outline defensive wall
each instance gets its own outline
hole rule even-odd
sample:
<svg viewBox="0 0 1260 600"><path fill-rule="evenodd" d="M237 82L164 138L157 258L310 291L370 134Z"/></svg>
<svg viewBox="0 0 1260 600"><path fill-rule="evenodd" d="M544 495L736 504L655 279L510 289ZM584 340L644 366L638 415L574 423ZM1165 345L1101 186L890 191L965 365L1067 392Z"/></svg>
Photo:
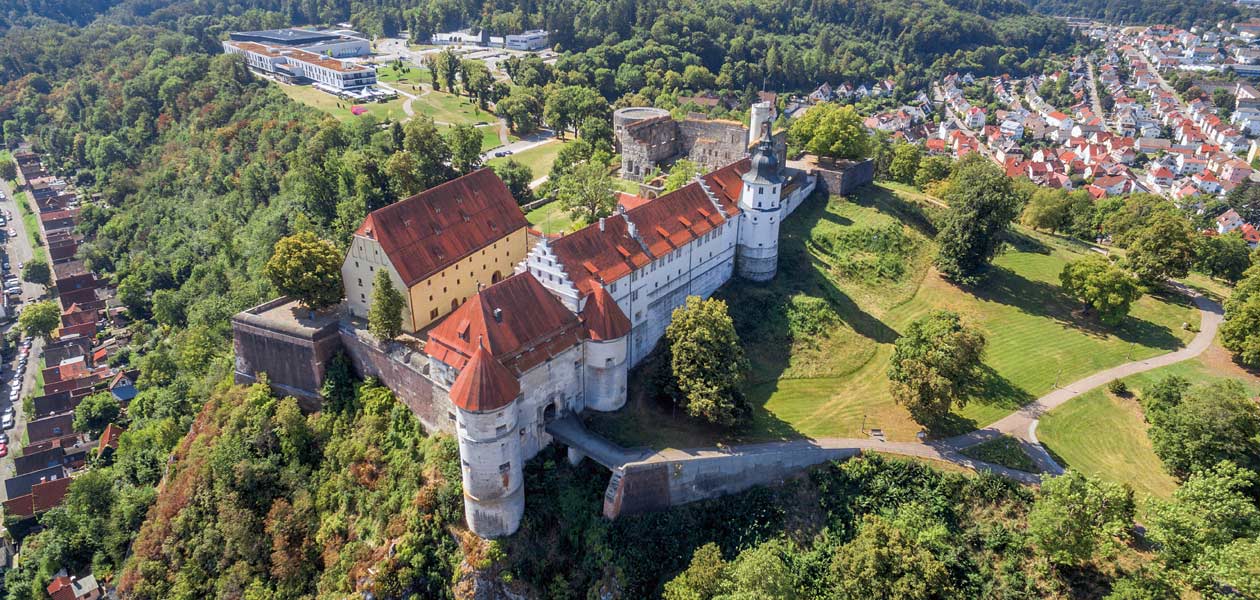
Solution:
<svg viewBox="0 0 1260 600"><path fill-rule="evenodd" d="M830 461L848 459L860 453L856 448L826 448L790 442L775 442L743 447L738 453L710 449L692 450L669 449L654 453L644 459L615 468L605 493L603 513L609 518L665 509L674 506L744 491L755 486L776 484L799 474L807 468Z"/></svg>

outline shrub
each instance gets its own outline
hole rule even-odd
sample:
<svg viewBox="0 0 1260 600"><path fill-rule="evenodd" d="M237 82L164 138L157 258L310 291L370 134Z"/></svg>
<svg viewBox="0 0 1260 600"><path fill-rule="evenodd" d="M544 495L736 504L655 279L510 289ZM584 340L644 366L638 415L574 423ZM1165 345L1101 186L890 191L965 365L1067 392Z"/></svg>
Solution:
<svg viewBox="0 0 1260 600"><path fill-rule="evenodd" d="M1107 388L1110 393L1117 396L1128 396L1128 388L1124 381L1116 379L1111 381L1107 384Z"/></svg>

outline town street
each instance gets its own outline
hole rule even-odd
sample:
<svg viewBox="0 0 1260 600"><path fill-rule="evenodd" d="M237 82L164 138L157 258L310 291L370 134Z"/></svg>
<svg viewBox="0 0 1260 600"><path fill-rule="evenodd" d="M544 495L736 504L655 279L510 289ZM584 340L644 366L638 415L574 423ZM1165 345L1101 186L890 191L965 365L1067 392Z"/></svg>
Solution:
<svg viewBox="0 0 1260 600"><path fill-rule="evenodd" d="M21 211L14 196L15 188L8 182L0 181L0 188L6 197L0 204L0 208L9 212L12 216L5 227L14 229L15 235L8 239L5 246L12 271L21 275L17 265L29 262L35 255L27 234ZM15 426L5 432L9 435L8 454L0 460L0 480L14 476L14 457L20 450L26 427L26 418L20 400L14 404ZM21 381L23 399L34 389L43 343L41 339L35 339L28 355L28 363ZM20 350L20 346L11 360L5 360L3 374L3 394L0 403L7 403L9 391ZM37 300L45 294L44 286L23 281L22 305ZM0 332L6 333L18 327L15 320L0 328ZM0 498L7 499L5 490L0 489Z"/></svg>

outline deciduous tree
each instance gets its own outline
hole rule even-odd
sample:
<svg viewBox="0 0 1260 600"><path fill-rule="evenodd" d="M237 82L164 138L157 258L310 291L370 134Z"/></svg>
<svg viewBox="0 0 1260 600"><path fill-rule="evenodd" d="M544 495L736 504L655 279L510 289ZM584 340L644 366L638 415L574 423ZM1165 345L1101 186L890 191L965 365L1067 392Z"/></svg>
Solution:
<svg viewBox="0 0 1260 600"><path fill-rule="evenodd" d="M1222 461L1228 461L1251 470L1260 469L1260 409L1238 380L1223 380L1208 385L1192 388L1184 394L1180 402L1164 412L1151 413L1152 425L1150 436L1154 450L1171 473L1184 478L1197 471L1206 469Z"/></svg>
<svg viewBox="0 0 1260 600"><path fill-rule="evenodd" d="M28 335L46 337L60 325L60 309L55 301L43 301L28 305L24 308L19 316L18 325Z"/></svg>
<svg viewBox="0 0 1260 600"><path fill-rule="evenodd" d="M1137 231L1128 247L1127 262L1130 269L1143 281L1150 284L1158 284L1168 279L1187 275L1194 261L1196 240L1196 234L1186 219L1177 214L1161 213L1151 218L1150 222Z"/></svg>
<svg viewBox="0 0 1260 600"><path fill-rule="evenodd" d="M1060 281L1064 292L1095 310L1100 321L1108 325L1118 325L1127 315L1132 303L1141 297L1141 291L1131 275L1113 264L1105 257L1094 255L1066 264L1060 275Z"/></svg>
<svg viewBox="0 0 1260 600"><path fill-rule="evenodd" d="M1200 236L1196 245L1195 268L1210 276L1220 278L1232 283L1237 282L1251 265L1250 257L1251 249L1241 233L1234 231L1224 235L1212 236Z"/></svg>
<svg viewBox="0 0 1260 600"><path fill-rule="evenodd" d="M946 311L936 311L911 323L901 337L897 339L888 372L893 398L906 407L917 422L925 424L936 424L948 414L954 402L965 403L966 393L979 375L986 341L982 334L963 324L958 314Z"/></svg>
<svg viewBox="0 0 1260 600"><path fill-rule="evenodd" d="M561 207L575 219L590 223L610 214L616 205L615 189L606 165L601 161L594 158L574 167L572 171L562 176L553 184L554 196Z"/></svg>
<svg viewBox="0 0 1260 600"><path fill-rule="evenodd" d="M679 399L689 415L720 425L732 426L748 418L751 413L742 392L742 388L748 364L725 302L713 298L705 300L690 295L683 306L674 310L670 324L666 327L666 340L669 345L671 369L678 388L683 397Z"/></svg>
<svg viewBox="0 0 1260 600"><path fill-rule="evenodd" d="M1124 486L1087 477L1072 469L1062 475L1043 478L1041 491L1028 517L1029 531L1038 548L1055 564L1072 566L1087 562L1100 553L1109 555L1119 548L1120 542L1127 538L1134 519L1135 505L1133 491Z"/></svg>
<svg viewBox="0 0 1260 600"><path fill-rule="evenodd" d="M1007 176L996 166L984 159L966 159L956 167L944 193L944 200L950 207L938 236L939 249L935 264L944 276L961 283L975 283L994 257L1012 220L1018 215L1021 199Z"/></svg>
<svg viewBox="0 0 1260 600"><path fill-rule="evenodd" d="M469 124L462 124L451 127L447 134L448 144L451 150L451 162L454 169L461 174L467 174L481 167L482 135L479 129Z"/></svg>
<svg viewBox="0 0 1260 600"><path fill-rule="evenodd" d="M849 159L862 159L869 155L869 137L864 129L862 117L853 106L841 106L830 103L814 105L801 117L793 121L788 133L789 139L794 146L819 156Z"/></svg>
<svg viewBox="0 0 1260 600"><path fill-rule="evenodd" d="M28 282L43 285L47 285L51 283L51 271L48 263L41 259L32 259L24 265L21 278Z"/></svg>
<svg viewBox="0 0 1260 600"><path fill-rule="evenodd" d="M919 170L922 154L919 145L911 143L899 143L894 146L892 160L889 167L890 178L901 183L913 184Z"/></svg>
<svg viewBox="0 0 1260 600"><path fill-rule="evenodd" d="M320 310L333 306L340 302L342 294L340 269L342 262L342 255L332 243L320 239L312 232L302 232L277 241L273 254L264 267L263 273L280 293L293 297L309 309Z"/></svg>
<svg viewBox="0 0 1260 600"><path fill-rule="evenodd" d="M508 158L506 161L492 165L493 169L510 191L518 204L523 205L534 201L535 197L530 185L534 177L530 167L512 158Z"/></svg>
<svg viewBox="0 0 1260 600"><path fill-rule="evenodd" d="M94 439L99 437L109 423L116 423L121 412L120 405L110 392L99 392L84 398L75 409L73 424L74 430L88 435Z"/></svg>

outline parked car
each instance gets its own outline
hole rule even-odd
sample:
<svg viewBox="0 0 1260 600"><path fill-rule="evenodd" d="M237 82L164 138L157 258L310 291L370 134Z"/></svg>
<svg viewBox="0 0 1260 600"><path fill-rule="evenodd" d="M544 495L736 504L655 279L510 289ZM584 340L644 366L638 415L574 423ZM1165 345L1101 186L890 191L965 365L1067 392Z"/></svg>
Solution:
<svg viewBox="0 0 1260 600"><path fill-rule="evenodd" d="M8 456L7 455L8 451L7 446L8 445L4 443L0 443L0 457Z"/></svg>
<svg viewBox="0 0 1260 600"><path fill-rule="evenodd" d="M9 442L9 438L7 434L8 433L0 432L0 443L5 444L7 445Z"/></svg>
<svg viewBox="0 0 1260 600"><path fill-rule="evenodd" d="M11 227L10 226L7 230L7 234L11 237L12 237L16 236L15 229Z"/></svg>
<svg viewBox="0 0 1260 600"><path fill-rule="evenodd" d="M13 416L9 415L5 415L0 421L0 426L5 430L11 429L14 427L15 423Z"/></svg>

